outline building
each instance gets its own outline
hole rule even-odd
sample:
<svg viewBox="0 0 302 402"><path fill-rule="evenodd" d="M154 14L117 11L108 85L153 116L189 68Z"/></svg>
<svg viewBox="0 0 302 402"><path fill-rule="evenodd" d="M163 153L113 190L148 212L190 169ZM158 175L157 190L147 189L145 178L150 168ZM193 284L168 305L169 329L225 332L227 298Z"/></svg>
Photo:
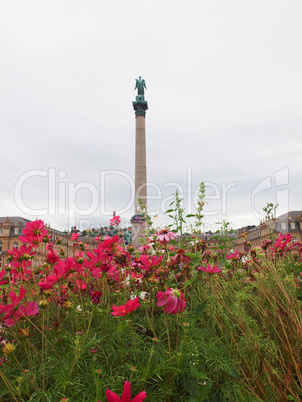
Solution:
<svg viewBox="0 0 302 402"><path fill-rule="evenodd" d="M0 270L7 262L7 251L12 249L13 247L18 248L23 244L18 237L23 235L23 230L26 226L26 223L32 221L21 217L0 217ZM52 228L48 225L46 225L50 239L50 243L54 244L53 249L58 251L58 255L62 250L66 257L72 255L73 249L73 242L70 235L66 232L62 232ZM40 264L44 262L46 251L46 246L43 242L40 246L37 258L37 263ZM55 243L59 238L62 242Z"/></svg>
<svg viewBox="0 0 302 402"><path fill-rule="evenodd" d="M301 242L302 238L302 211L291 211L274 219L268 219L261 221L258 226L250 226L242 228L237 231L237 239L234 246L234 249L244 253L244 245L246 241L250 242L252 248L261 247L263 241L270 238L271 234L274 234L275 238L279 236L279 234L286 234L290 233L292 236L292 241L294 245L297 242Z"/></svg>

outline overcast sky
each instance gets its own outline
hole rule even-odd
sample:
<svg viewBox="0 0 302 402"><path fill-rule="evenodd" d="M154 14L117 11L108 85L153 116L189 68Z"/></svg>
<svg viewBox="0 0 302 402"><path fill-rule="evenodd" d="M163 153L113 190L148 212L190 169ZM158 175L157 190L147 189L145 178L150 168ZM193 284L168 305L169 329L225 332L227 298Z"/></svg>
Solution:
<svg viewBox="0 0 302 402"><path fill-rule="evenodd" d="M1 216L22 216L31 219L38 217L60 230L75 225L82 228L95 223L106 224L115 209L126 223L134 213L131 197L131 184L134 177L135 117L131 102L135 99L135 80L140 75L145 79L147 88L145 96L149 106L146 117L147 169L149 192L155 199L148 201L150 216L158 214L157 224L170 223L159 210L166 209L176 188L182 189L187 212L194 212L194 193L201 181L207 182L206 228L211 228L220 219L228 220L236 227L259 222L262 207L268 202L279 202L278 216L288 210L302 210L301 164L302 146L302 45L302 0L160 0L89 0L83 1L51 0L0 0L0 97L1 171L0 196Z"/></svg>

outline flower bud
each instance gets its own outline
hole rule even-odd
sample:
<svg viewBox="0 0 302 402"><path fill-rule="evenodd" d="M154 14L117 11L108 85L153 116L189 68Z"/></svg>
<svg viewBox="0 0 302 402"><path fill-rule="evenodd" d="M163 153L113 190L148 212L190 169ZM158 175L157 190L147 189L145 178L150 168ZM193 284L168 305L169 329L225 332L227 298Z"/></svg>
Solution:
<svg viewBox="0 0 302 402"><path fill-rule="evenodd" d="M3 351L3 352L5 355L9 355L14 352L15 348L15 346L10 343L8 343L4 346Z"/></svg>
<svg viewBox="0 0 302 402"><path fill-rule="evenodd" d="M47 307L48 303L49 302L45 299L41 300L38 304L39 308L44 309Z"/></svg>
<svg viewBox="0 0 302 402"><path fill-rule="evenodd" d="M69 301L65 301L63 305L64 309L69 310L71 309L72 305L73 304Z"/></svg>
<svg viewBox="0 0 302 402"><path fill-rule="evenodd" d="M21 327L18 331L18 335L19 337L25 339L23 338L28 338L30 333L28 328L22 329Z"/></svg>

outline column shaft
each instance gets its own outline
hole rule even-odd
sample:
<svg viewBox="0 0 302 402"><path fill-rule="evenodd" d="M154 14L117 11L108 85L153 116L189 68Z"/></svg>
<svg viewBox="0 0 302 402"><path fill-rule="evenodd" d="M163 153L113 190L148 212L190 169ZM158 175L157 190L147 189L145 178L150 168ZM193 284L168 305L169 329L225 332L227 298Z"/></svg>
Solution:
<svg viewBox="0 0 302 402"><path fill-rule="evenodd" d="M135 164L135 214L139 213L138 206L138 198L141 198L144 204L148 203L147 202L147 189L146 182L147 184L146 167L146 150L145 127L145 116L138 115L136 118L136 141Z"/></svg>

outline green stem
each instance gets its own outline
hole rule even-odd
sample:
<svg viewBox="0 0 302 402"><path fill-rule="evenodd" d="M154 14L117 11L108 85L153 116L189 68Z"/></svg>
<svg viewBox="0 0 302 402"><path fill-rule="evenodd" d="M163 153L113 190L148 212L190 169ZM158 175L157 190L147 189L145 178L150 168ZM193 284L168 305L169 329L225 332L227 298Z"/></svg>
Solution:
<svg viewBox="0 0 302 402"><path fill-rule="evenodd" d="M14 400L14 401L18 402L18 401L15 397L13 392L10 386L10 384L6 377L0 368L0 375L7 388L11 394L11 395Z"/></svg>
<svg viewBox="0 0 302 402"><path fill-rule="evenodd" d="M85 337L82 344L81 345L80 350L76 349L76 352L75 359L68 377L67 383L69 382L74 369L77 362L80 356L81 349L82 349L86 341L91 325L93 314L93 310L92 310L87 330L86 331Z"/></svg>
<svg viewBox="0 0 302 402"><path fill-rule="evenodd" d="M14 354L13 355L13 356L18 365L21 369L24 374L28 380L33 386L35 389L35 390L39 392L40 390L38 386L34 384L34 380L32 380L30 379L25 371L18 360Z"/></svg>

